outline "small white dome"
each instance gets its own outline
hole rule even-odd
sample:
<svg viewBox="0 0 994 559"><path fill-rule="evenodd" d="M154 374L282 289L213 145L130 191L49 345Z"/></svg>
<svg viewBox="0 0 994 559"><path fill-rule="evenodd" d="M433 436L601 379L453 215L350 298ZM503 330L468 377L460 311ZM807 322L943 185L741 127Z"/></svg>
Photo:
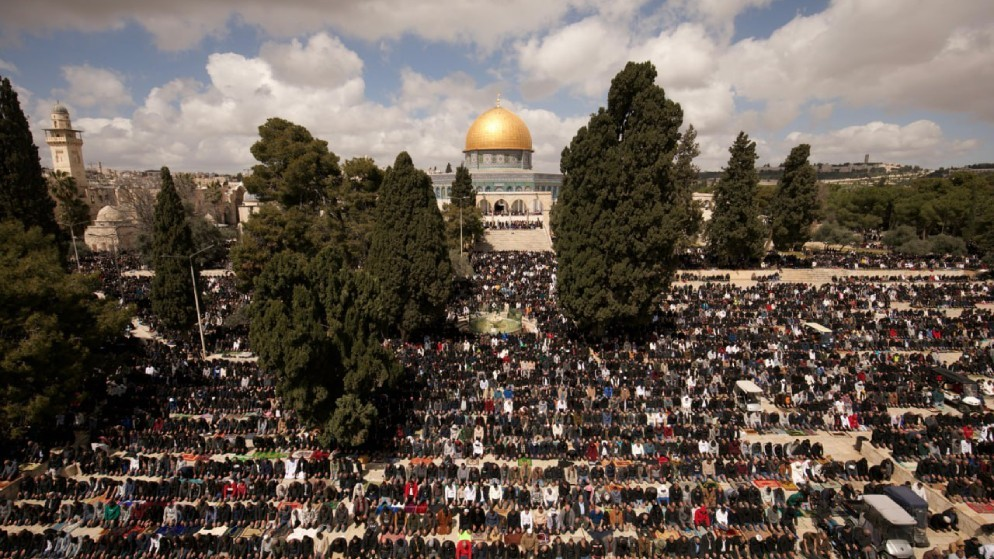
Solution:
<svg viewBox="0 0 994 559"><path fill-rule="evenodd" d="M113 206L109 205L102 208L98 213L94 222L127 222L136 220L136 210L131 206L126 204L119 206Z"/></svg>

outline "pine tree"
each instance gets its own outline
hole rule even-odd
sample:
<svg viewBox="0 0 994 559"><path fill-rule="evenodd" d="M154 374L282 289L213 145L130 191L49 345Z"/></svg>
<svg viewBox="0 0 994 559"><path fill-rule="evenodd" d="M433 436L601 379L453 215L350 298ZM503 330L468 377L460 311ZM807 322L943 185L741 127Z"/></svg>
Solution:
<svg viewBox="0 0 994 559"><path fill-rule="evenodd" d="M447 163L445 170L445 173L450 173L452 172L452 168L451 163Z"/></svg>
<svg viewBox="0 0 994 559"><path fill-rule="evenodd" d="M377 205L377 217L373 232L367 267L371 274L379 281L383 305L391 330L407 337L441 321L451 288L452 273L446 246L443 220L436 201L430 177L422 171L416 169L409 155L404 151L397 156L394 166L387 169Z"/></svg>
<svg viewBox="0 0 994 559"><path fill-rule="evenodd" d="M762 257L766 237L765 228L759 218L755 200L758 183L758 174L755 169L756 145L744 132L740 132L734 143L729 149L731 156L714 192L714 210L707 228L709 252L719 265L730 267L742 267L754 264Z"/></svg>
<svg viewBox="0 0 994 559"><path fill-rule="evenodd" d="M783 175L779 181L778 188L771 204L770 218L772 239L778 250L797 250L811 238L811 227L817 216L818 207L816 175L814 167L809 163L810 145L800 144L792 149L784 165Z"/></svg>
<svg viewBox="0 0 994 559"><path fill-rule="evenodd" d="M666 98L664 90L655 84L656 71L651 63L629 63L612 81L606 110L602 107L576 135L562 154L561 167L565 181L551 217L559 266L558 299L562 309L581 329L595 333L618 329L632 329L649 324L676 267L675 251L687 234L686 201L673 170L683 116L680 105Z"/></svg>
<svg viewBox="0 0 994 559"><path fill-rule="evenodd" d="M58 235L59 229L54 217L54 203L48 194L47 183L43 176L37 147L33 142L28 122L21 108L17 95L8 79L3 77L0 81L0 221L11 219L19 220L26 227L39 227L45 234Z"/></svg>
<svg viewBox="0 0 994 559"><path fill-rule="evenodd" d="M155 273L152 282L150 297L153 311L165 327L172 329L184 329L195 323L196 317L189 266L189 256L195 252L190 226L180 197L168 168L164 166L161 171L161 188L157 197L153 221L152 244L152 262Z"/></svg>
<svg viewBox="0 0 994 559"><path fill-rule="evenodd" d="M16 448L7 441L24 435L37 436L55 424L55 416L87 396L83 388L107 362L107 343L120 338L133 310L120 307L116 301L99 299L93 293L100 287L95 275L69 274L64 268L59 248L51 236L43 234L39 227L26 228L18 221L8 220L0 223L0 312L0 443L6 448Z"/></svg>
<svg viewBox="0 0 994 559"><path fill-rule="evenodd" d="M253 174L244 179L246 189L264 201L275 200L288 207L295 206L329 207L333 199L334 191L340 181L341 172L337 155L329 151L327 142L314 138L306 128L280 118L271 118L259 128L260 138L251 148L252 155L261 163L253 167Z"/></svg>

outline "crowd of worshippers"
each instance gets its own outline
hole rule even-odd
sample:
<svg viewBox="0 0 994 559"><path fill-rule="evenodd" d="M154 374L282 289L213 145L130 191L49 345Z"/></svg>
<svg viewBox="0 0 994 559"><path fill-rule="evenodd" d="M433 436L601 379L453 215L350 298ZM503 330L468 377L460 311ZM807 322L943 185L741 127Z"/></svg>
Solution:
<svg viewBox="0 0 994 559"><path fill-rule="evenodd" d="M728 274L712 274L704 273L684 272L684 273L679 274L678 280L682 282L696 281L715 282L729 282L732 277Z"/></svg>
<svg viewBox="0 0 994 559"><path fill-rule="evenodd" d="M486 218L483 222L484 229L493 230L519 230L540 229L544 227L543 222L540 218L516 219Z"/></svg>
<svg viewBox="0 0 994 559"><path fill-rule="evenodd" d="M894 459L915 462L914 471L917 478L940 488L946 496L955 501L987 502L994 498L994 478L992 474L992 460L994 456L994 413L986 411L958 415L941 413L936 415L920 416L910 412L895 417L891 424L875 427L870 440L873 444L890 449Z"/></svg>
<svg viewBox="0 0 994 559"><path fill-rule="evenodd" d="M137 557L369 557L596 558L605 557L792 557L797 548L818 549L821 539L798 543L796 517L812 496L791 488L835 480L854 499L853 482L889 480L894 463L830 459L816 437L826 430L873 431L873 442L908 457L903 436L917 431L938 446L931 473L919 472L923 482L941 483L988 471L989 431L968 432L966 421L941 414L932 423L912 413L891 415L889 407L925 408L935 406L935 379L926 372L938 363L932 351L966 348L959 366L983 370L983 354L975 340L989 337L990 313L976 309L955 317L922 309L896 310L891 304L913 295L892 285L839 282L818 287L772 281L745 288L724 282L673 286L651 328L639 336L586 340L558 312L554 304L555 260L549 253L473 254L475 277L457 296L452 314L511 309L536 322L539 332L431 339L397 346L411 382L380 418L392 440L371 457L384 474L372 481L369 464L326 445L277 398L273 377L251 362L198 360L193 343L135 342L130 363L109 375L105 413L80 413L62 422L62 444L29 443L6 451L0 480L11 485L0 504L0 556L95 557L130 555ZM754 380L777 407L749 413L735 400L734 385L740 379ZM207 316L226 317L241 300L224 277L206 285L230 308L208 307ZM147 298L147 279L108 274L136 304ZM804 328L815 321L835 331L831 344ZM788 431L792 442L758 442L751 435ZM72 441L84 431L91 444L82 448ZM21 474L21 465L38 464L33 474Z"/></svg>
<svg viewBox="0 0 994 559"><path fill-rule="evenodd" d="M974 307L979 304L988 304L994 301L994 293L992 293L992 284L988 282L973 281L967 282L965 276L951 276L947 279L921 278L908 277L900 279L872 278L833 278L833 281L851 285L860 284L875 284L893 282L890 286L880 288L889 290L892 298L909 304L913 307L926 308L959 307Z"/></svg>
<svg viewBox="0 0 994 559"><path fill-rule="evenodd" d="M917 257L887 252L869 253L861 251L824 249L816 251L806 251L801 254L783 254L776 252L768 252L760 264L763 268L825 268L864 269L943 270L975 270L985 267L980 257L971 256L931 255ZM688 248L678 256L679 269L700 269L719 268L718 263L708 255L705 248Z"/></svg>

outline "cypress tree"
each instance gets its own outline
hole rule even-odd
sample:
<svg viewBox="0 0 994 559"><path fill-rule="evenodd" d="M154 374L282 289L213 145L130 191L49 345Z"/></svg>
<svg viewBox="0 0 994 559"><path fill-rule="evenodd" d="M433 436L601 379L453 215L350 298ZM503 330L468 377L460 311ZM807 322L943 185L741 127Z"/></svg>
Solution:
<svg viewBox="0 0 994 559"><path fill-rule="evenodd" d="M714 209L707 229L709 253L720 266L741 267L755 264L762 256L766 237L765 228L759 218L755 199L758 186L758 174L755 169L756 145L744 132L740 132L730 150L730 159L717 185L714 196Z"/></svg>
<svg viewBox="0 0 994 559"><path fill-rule="evenodd" d="M683 117L681 106L666 98L664 90L655 84L656 71L652 63L629 63L612 81L606 109L602 107L576 135L563 153L561 161L564 183L557 203L551 212L559 270L557 288L560 307L583 330L597 334L608 330L636 328L650 323L659 298L671 279L676 266L675 250L687 233L683 197L675 181L673 166Z"/></svg>
<svg viewBox="0 0 994 559"><path fill-rule="evenodd" d="M22 110L16 93L6 77L0 80L0 221L11 219L19 220L26 228L39 227L45 234L58 235L59 229L54 216L54 203L48 194L47 182L43 176L37 147L33 142L28 122Z"/></svg>
<svg viewBox="0 0 994 559"><path fill-rule="evenodd" d="M684 234L681 245L688 246L700 230L703 219L701 208L693 201L693 193L699 179L700 170L694 163L694 159L701 154L697 140L697 133L693 125L688 125L687 129L681 136L674 160L673 177L675 188L675 200L674 209L682 224L681 228Z"/></svg>
<svg viewBox="0 0 994 559"><path fill-rule="evenodd" d="M451 290L452 272L446 246L443 220L436 201L430 177L422 171L416 169L409 155L401 151L392 167L387 169L377 205L377 213L367 265L370 272L380 283L382 304L390 329L405 337L438 323L444 316L444 310Z"/></svg>
<svg viewBox="0 0 994 559"><path fill-rule="evenodd" d="M455 249L460 249L459 243L461 239L464 246L462 248L470 247L483 237L484 233L482 218L482 213L476 205L476 194L469 169L461 164L456 170L450 196L451 202L445 209L444 215L448 245Z"/></svg>
<svg viewBox="0 0 994 559"><path fill-rule="evenodd" d="M771 205L770 216L772 239L778 250L797 250L811 238L811 227L815 220L818 208L816 174L814 167L809 163L810 145L800 144L792 149L784 165L784 170Z"/></svg>
<svg viewBox="0 0 994 559"><path fill-rule="evenodd" d="M457 207L468 208L476 206L476 194L470 172L464 165L460 165L456 170L455 176L451 190L451 195L452 203Z"/></svg>
<svg viewBox="0 0 994 559"><path fill-rule="evenodd" d="M189 327L196 322L195 304L193 297L188 257L195 251L191 231L183 205L168 168L164 166L161 171L161 188L156 200L153 220L152 243L152 262L155 273L152 282L150 298L153 312L168 329L180 329Z"/></svg>

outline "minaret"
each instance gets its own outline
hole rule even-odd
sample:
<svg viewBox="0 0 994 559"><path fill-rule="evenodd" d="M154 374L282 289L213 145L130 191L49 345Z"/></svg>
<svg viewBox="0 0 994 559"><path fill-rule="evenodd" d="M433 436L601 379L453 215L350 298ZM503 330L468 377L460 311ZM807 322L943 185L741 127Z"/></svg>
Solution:
<svg viewBox="0 0 994 559"><path fill-rule="evenodd" d="M72 176L81 194L88 185L82 153L82 131L72 129L68 109L58 102L52 109L52 128L44 130L46 134L46 142L51 149L53 169L57 171L63 171Z"/></svg>

